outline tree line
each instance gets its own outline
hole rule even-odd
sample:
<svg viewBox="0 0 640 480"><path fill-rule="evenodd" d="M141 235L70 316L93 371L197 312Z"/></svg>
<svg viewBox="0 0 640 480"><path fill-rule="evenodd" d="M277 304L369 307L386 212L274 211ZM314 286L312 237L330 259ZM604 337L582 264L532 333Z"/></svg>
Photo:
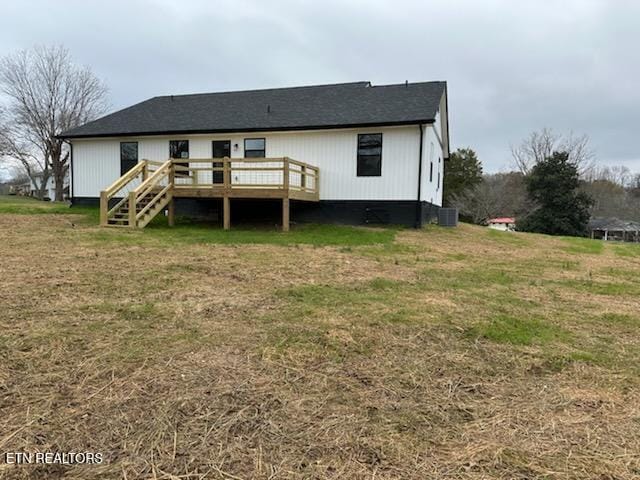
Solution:
<svg viewBox="0 0 640 480"><path fill-rule="evenodd" d="M512 148L513 171L493 174L484 174L480 160L471 148L460 149L453 153L447 163L444 184L444 205L458 208L463 219L478 224L486 224L488 219L500 216L515 217L518 230L563 235L586 235L589 217L617 217L622 219L640 221L640 174L634 174L625 166L597 167L587 136L560 135L547 128L530 135L517 146Z"/></svg>

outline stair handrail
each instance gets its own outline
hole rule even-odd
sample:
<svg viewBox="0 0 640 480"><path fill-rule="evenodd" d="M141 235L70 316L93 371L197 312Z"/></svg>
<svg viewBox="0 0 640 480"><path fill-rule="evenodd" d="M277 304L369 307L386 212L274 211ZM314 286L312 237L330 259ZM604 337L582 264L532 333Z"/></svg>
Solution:
<svg viewBox="0 0 640 480"><path fill-rule="evenodd" d="M124 196L113 208L109 209L109 201L121 190L127 185L142 175L143 179L147 175L150 162L144 159L119 178L108 187L100 192L100 225L107 225L109 217L123 205L128 197Z"/></svg>
<svg viewBox="0 0 640 480"><path fill-rule="evenodd" d="M147 211L151 209L154 205L163 195L171 190L173 182L170 180L172 168L172 160L170 159L164 163L151 175L135 189L129 193L129 225L135 227L138 221ZM147 196L165 177L169 179L166 186L156 194L150 202L139 212L137 212L137 206L139 201Z"/></svg>
<svg viewBox="0 0 640 480"><path fill-rule="evenodd" d="M164 176L168 175L170 169L172 164L172 160L168 160L162 164L156 171L131 192L136 194L136 197L142 197L146 196L157 183L162 180Z"/></svg>
<svg viewBox="0 0 640 480"><path fill-rule="evenodd" d="M112 195L122 189L126 184L130 182L138 176L145 168L148 164L148 160L143 160L135 165L136 166L131 169L119 178L112 184L104 190L108 195Z"/></svg>

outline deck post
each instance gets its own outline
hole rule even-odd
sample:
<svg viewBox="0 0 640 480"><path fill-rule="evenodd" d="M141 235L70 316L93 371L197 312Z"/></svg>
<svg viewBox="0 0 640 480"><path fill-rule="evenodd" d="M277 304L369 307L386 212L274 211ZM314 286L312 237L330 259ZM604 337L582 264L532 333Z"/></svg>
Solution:
<svg viewBox="0 0 640 480"><path fill-rule="evenodd" d="M199 180L198 177L198 170L189 170L189 172L188 172L191 176L192 184L194 185L198 185ZM196 167L192 167L191 163L187 163L190 168L198 168Z"/></svg>
<svg viewBox="0 0 640 480"><path fill-rule="evenodd" d="M128 210L129 216L129 227L136 228L136 217L137 213L136 200L136 193L132 191L129 194L129 199L128 203L129 211Z"/></svg>
<svg viewBox="0 0 640 480"><path fill-rule="evenodd" d="M289 158L287 157L283 157L282 162L283 160L283 188L288 199L288 194L290 179L289 180L290 175L289 164Z"/></svg>
<svg viewBox="0 0 640 480"><path fill-rule="evenodd" d="M230 199L228 195L223 196L223 226L224 230L229 230L230 228Z"/></svg>
<svg viewBox="0 0 640 480"><path fill-rule="evenodd" d="M168 213L167 218L168 222L168 226L173 227L175 224L175 200L172 198L169 203L168 208Z"/></svg>
<svg viewBox="0 0 640 480"><path fill-rule="evenodd" d="M142 172L142 181L144 182L148 177L148 164L147 160L143 160L142 163L143 163Z"/></svg>
<svg viewBox="0 0 640 480"><path fill-rule="evenodd" d="M303 164L300 168L301 168L301 189L303 192L306 191L306 168Z"/></svg>
<svg viewBox="0 0 640 480"><path fill-rule="evenodd" d="M229 196L231 188L231 176L230 161L229 157L224 156L223 161L223 226L224 230L230 230L230 200Z"/></svg>
<svg viewBox="0 0 640 480"><path fill-rule="evenodd" d="M223 164L223 186L224 194L227 195L231 187L231 180L230 161L229 157L224 156L222 164Z"/></svg>
<svg viewBox="0 0 640 480"><path fill-rule="evenodd" d="M105 227L108 223L108 197L106 191L101 191L100 196L100 225Z"/></svg>
<svg viewBox="0 0 640 480"><path fill-rule="evenodd" d="M283 183L284 197L282 201L282 231L288 232L290 228L290 204L289 197L290 175L290 166L288 157L283 157Z"/></svg>
<svg viewBox="0 0 640 480"><path fill-rule="evenodd" d="M290 201L288 197L282 199L282 231L287 232L290 230Z"/></svg>
<svg viewBox="0 0 640 480"><path fill-rule="evenodd" d="M175 199L173 198L173 194L175 182L175 171L173 163L169 166L168 179L168 184L170 185L171 199L168 206L168 214L167 218L169 227L173 227L175 224Z"/></svg>

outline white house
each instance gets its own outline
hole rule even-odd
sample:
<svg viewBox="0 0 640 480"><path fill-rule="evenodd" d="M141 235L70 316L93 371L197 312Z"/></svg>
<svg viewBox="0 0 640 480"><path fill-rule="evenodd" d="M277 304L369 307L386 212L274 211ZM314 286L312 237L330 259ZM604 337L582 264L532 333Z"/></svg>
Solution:
<svg viewBox="0 0 640 480"><path fill-rule="evenodd" d="M103 190L109 212L105 223L143 226L147 222L135 223L151 211L173 208L180 214L218 214L223 208L228 215L236 200L253 199L251 210L260 210L260 199L283 199L288 223L290 201L292 220L343 223L387 223L419 226L435 215L442 202L444 166L449 154L447 90L445 81L375 86L367 81L341 84L245 91L155 97L66 132L61 137L71 144L71 195L73 204L98 203ZM142 207L137 221L123 203L113 209L112 196L125 197L139 187L135 204L146 195L147 201L157 201L157 207ZM148 184L145 168L156 169L171 158L172 172L167 167ZM140 177L132 180L131 175L118 183L118 179L137 165ZM256 192L264 186L270 193L261 195ZM281 196L277 191L298 191ZM143 169L138 166L143 160L148 162ZM152 199L151 191L158 192L156 200ZM212 161L229 158L229 163Z"/></svg>
<svg viewBox="0 0 640 480"><path fill-rule="evenodd" d="M56 193L55 182L53 176L54 175L50 175L47 181L44 191L44 198L46 199L55 200ZM36 197L39 191L39 187L42 182L43 173L40 173L35 175L34 174L35 180L31 180L30 185L30 196ZM69 197L68 188L69 190L69 175L67 174L64 180L64 187L65 191L64 196L65 199Z"/></svg>
<svg viewBox="0 0 640 480"><path fill-rule="evenodd" d="M515 231L515 222L516 224L515 218L509 217L500 217L489 219L487 223L488 227L496 230L507 231Z"/></svg>

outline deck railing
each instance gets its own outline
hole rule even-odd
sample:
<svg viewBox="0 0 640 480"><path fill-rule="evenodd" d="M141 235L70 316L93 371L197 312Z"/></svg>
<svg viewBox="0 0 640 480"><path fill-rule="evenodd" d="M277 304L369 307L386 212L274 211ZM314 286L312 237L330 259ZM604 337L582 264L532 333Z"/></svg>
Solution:
<svg viewBox="0 0 640 480"><path fill-rule="evenodd" d="M271 158L247 158L237 159L225 157L226 158L211 158L173 159L175 176L174 189L179 190L225 190L229 192L246 189L279 190L293 192L293 198L298 193L302 196L317 200L319 193L319 169L312 165L285 157Z"/></svg>
<svg viewBox="0 0 640 480"><path fill-rule="evenodd" d="M319 201L319 168L287 157L269 158L223 158L170 159L163 163L146 160L141 161L101 193L100 200L100 224L124 227L143 227L160 212L168 208L169 225L173 224L175 197L211 197L223 199L224 227L229 228L230 209L229 198L273 198L282 199L283 211L283 229L289 230L289 200Z"/></svg>

